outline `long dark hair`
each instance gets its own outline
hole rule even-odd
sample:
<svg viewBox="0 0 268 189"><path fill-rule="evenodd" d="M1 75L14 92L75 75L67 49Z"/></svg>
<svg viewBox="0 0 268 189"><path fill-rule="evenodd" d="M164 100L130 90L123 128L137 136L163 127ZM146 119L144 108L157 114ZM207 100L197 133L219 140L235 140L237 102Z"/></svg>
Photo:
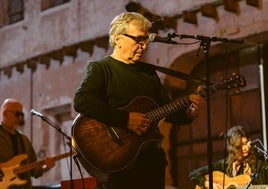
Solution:
<svg viewBox="0 0 268 189"><path fill-rule="evenodd" d="M243 145L242 141L242 137L244 137L248 139L249 141L249 137L247 132L245 128L241 126L235 126L230 129L229 130L227 134L227 143L228 155L227 164L228 162L227 171L228 175L231 175L232 173L232 168L233 162L238 161L242 163L243 162L245 162L249 164L252 173L256 172L257 168L257 157L256 153L253 148L249 148L249 154L247 157L243 157L242 152L242 145Z"/></svg>

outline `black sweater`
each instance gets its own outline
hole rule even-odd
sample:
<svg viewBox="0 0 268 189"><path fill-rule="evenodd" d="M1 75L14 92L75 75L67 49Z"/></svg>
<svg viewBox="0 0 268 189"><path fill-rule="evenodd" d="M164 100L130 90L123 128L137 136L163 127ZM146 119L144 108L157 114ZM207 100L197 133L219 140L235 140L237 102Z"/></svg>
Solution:
<svg viewBox="0 0 268 189"><path fill-rule="evenodd" d="M168 103L169 99L155 71L151 69L143 67L140 63L132 64L126 64L116 60L111 57L107 57L98 61L90 62L87 68L87 71L75 94L74 101L74 107L76 111L83 114L96 119L111 126L119 127L123 128L127 126L129 112L119 108L127 106L135 97L142 96L148 97L154 101L160 106ZM167 121L177 124L183 124L191 122L193 120L188 119L185 114L185 110L174 114L168 117ZM140 104L141 108L146 104Z"/></svg>

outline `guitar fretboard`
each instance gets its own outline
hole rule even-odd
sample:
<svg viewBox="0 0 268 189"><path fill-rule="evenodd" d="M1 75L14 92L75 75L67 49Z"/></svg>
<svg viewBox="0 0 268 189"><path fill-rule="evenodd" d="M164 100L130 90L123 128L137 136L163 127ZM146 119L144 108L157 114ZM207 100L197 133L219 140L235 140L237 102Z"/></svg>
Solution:
<svg viewBox="0 0 268 189"><path fill-rule="evenodd" d="M42 160L29 164L18 167L13 170L15 174L19 174L33 169L44 166L45 165L45 161L43 160ZM61 154L57 156L55 156L53 157L54 161L57 161L63 158L70 156L72 154L69 152L67 153Z"/></svg>
<svg viewBox="0 0 268 189"><path fill-rule="evenodd" d="M190 106L191 102L189 96L184 97L171 102L161 107L155 109L146 113L146 116L152 121L158 121L167 116L180 110L182 110ZM244 78L240 76L233 73L231 77L226 81L219 82L211 85L209 87L207 90L204 88L200 91L196 93L205 98L221 89L229 89L246 86L246 82Z"/></svg>

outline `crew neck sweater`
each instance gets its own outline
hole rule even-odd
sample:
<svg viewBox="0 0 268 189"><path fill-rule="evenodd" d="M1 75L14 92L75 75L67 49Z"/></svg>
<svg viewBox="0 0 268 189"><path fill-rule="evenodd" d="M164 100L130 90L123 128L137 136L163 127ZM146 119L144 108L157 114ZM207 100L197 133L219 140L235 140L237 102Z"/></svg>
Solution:
<svg viewBox="0 0 268 189"><path fill-rule="evenodd" d="M145 96L154 101L158 106L162 106L170 101L165 91L155 70L145 67L138 63L132 64L127 64L117 60L109 56L94 62L90 62L87 68L86 73L76 92L74 99L74 107L77 112L82 113L90 117L94 118L112 126L121 127L126 127L127 125L129 112L121 108L128 106L131 103L133 99ZM183 122L190 121L184 117L186 116L183 112L183 116L181 113L177 119ZM145 106L145 104L141 104L138 106Z"/></svg>

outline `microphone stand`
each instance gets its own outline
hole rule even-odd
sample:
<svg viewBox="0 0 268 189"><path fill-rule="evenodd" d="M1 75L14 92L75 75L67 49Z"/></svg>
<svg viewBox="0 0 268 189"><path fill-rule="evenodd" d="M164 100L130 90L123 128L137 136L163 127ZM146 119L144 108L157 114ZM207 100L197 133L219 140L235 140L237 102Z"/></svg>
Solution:
<svg viewBox="0 0 268 189"><path fill-rule="evenodd" d="M45 116L41 114L37 116L41 117L42 120L46 122L55 129L62 135L66 138L68 139L68 144L70 151L70 157L69 155L70 163L70 174L71 188L69 189L73 189L74 188L73 184L72 171L72 156L73 152L72 145L71 137L69 136L61 130L61 128L54 123Z"/></svg>
<svg viewBox="0 0 268 189"><path fill-rule="evenodd" d="M206 91L207 101L206 99L207 105L207 117L208 137L207 147L208 149L208 158L209 178L209 189L213 189L213 182L212 165L213 159L212 140L211 131L210 104L210 95L209 91L210 81L210 68L208 60L209 58L209 51L211 43L212 42L220 41L221 42L241 43L243 43L243 40L237 39L231 39L216 37L210 37L198 35L191 35L181 34L181 35L173 33L169 33L168 36L169 38L179 37L180 39L185 38L196 39L200 41L200 46L196 54L198 57L200 49L203 49L203 52L205 56L206 74Z"/></svg>
<svg viewBox="0 0 268 189"><path fill-rule="evenodd" d="M264 159L264 161L267 161L268 159L268 155L267 151L266 151L255 144L252 146L252 147L257 150L257 152L261 153L263 155ZM258 172L257 173L253 173L249 182L245 187L244 189L248 189L255 179L259 176ZM263 143L262 145L261 141L259 141L262 147L263 147ZM259 169L258 170L261 168L259 166Z"/></svg>
<svg viewBox="0 0 268 189"><path fill-rule="evenodd" d="M255 144L254 146L253 144L253 149L254 147L257 151L258 152L259 152L264 156L265 160L268 160L268 155L267 151L266 151Z"/></svg>
<svg viewBox="0 0 268 189"><path fill-rule="evenodd" d="M258 176L260 174L256 173L253 173L251 176L251 178L249 182L245 187L244 189L248 189L253 182Z"/></svg>
<svg viewBox="0 0 268 189"><path fill-rule="evenodd" d="M207 114L208 140L207 146L208 150L208 166L210 171L209 172L209 188L212 189L213 187L213 183L212 164L213 158L212 143L211 128L210 103L210 95L209 91L210 81L210 69L208 61L209 57L209 51L211 42L209 38L202 38L200 42L200 46L198 50L197 55L198 56L200 48L202 48L205 56L206 74L206 92L207 100L206 98L207 106Z"/></svg>

